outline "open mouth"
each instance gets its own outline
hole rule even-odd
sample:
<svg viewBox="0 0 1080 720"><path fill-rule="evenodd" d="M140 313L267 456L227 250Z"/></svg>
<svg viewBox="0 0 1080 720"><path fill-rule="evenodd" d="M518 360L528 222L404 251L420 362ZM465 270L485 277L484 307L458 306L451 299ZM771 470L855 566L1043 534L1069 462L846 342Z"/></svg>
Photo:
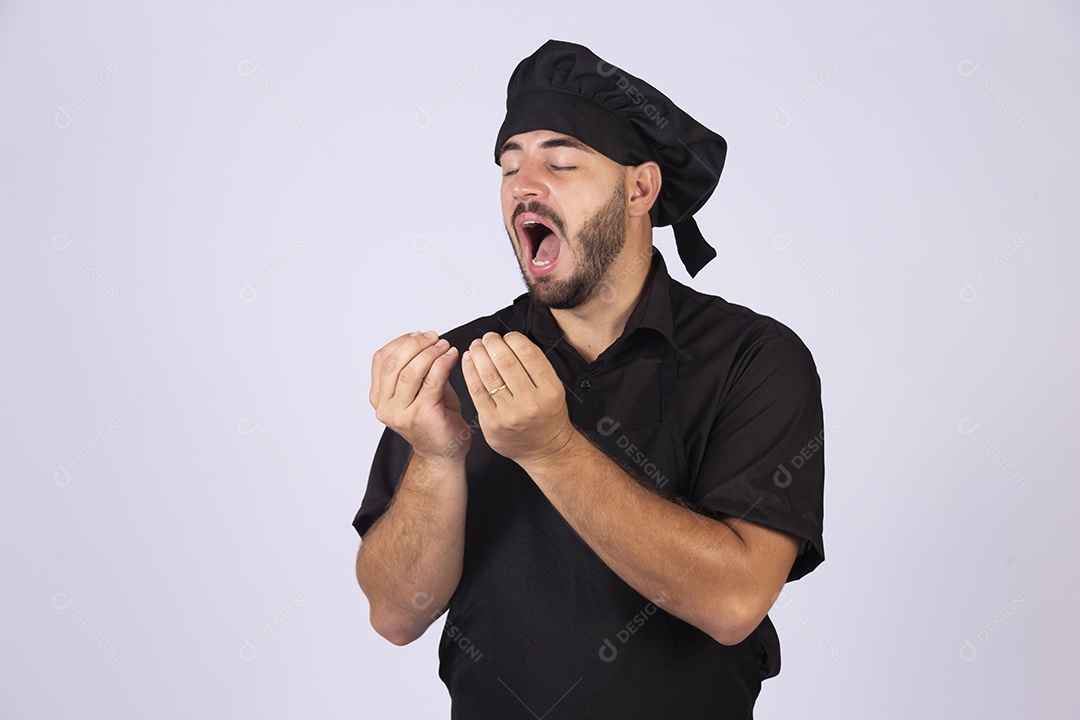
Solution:
<svg viewBox="0 0 1080 720"><path fill-rule="evenodd" d="M557 232L546 219L533 213L523 213L517 219L517 233L523 249L529 259L530 269L537 275L551 270L560 254L562 247L562 240Z"/></svg>

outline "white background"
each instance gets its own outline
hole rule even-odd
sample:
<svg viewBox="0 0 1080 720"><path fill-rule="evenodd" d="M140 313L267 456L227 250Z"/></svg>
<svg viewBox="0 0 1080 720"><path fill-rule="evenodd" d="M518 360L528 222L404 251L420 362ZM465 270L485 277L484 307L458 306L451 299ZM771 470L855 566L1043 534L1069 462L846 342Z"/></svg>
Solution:
<svg viewBox="0 0 1080 720"><path fill-rule="evenodd" d="M4 718L448 717L449 699L435 672L439 625L402 650L374 635L352 570L357 538L351 527L380 428L367 402L370 355L408 329L445 330L503 306L523 289L500 222L492 148L512 67L550 37L578 42L657 86L731 144L720 187L697 219L720 256L692 282L678 264L669 228L655 234L676 278L788 323L813 351L822 377L827 427L826 564L788 589L772 613L784 644L784 672L763 686L759 718L1077 718L1078 424L1077 229L1080 225L1080 9L1075 2L996 3L916 0L718 5L671 2L583 8L561 0L485 4L221 3L184 0L140 3L4 3L0 8L0 203L3 412L0 511L0 715Z"/></svg>

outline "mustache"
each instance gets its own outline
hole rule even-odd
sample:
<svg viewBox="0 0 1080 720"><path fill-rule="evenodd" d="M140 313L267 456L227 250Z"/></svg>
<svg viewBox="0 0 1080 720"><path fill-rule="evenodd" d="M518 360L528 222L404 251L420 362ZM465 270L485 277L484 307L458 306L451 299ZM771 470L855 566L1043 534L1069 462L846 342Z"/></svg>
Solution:
<svg viewBox="0 0 1080 720"><path fill-rule="evenodd" d="M550 223L559 233L563 238L567 237L564 220L557 213L536 201L531 201L527 203L519 203L515 208L511 218L511 224L516 225L517 218L522 214L527 212L536 214Z"/></svg>

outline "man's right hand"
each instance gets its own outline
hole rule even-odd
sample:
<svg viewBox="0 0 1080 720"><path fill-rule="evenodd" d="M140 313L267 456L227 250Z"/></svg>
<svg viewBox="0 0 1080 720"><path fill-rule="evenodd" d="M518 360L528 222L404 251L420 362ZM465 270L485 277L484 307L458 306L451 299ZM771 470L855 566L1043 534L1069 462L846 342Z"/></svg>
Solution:
<svg viewBox="0 0 1080 720"><path fill-rule="evenodd" d="M460 400L448 381L450 372L458 358L457 350L430 331L426 333L411 333L396 338L375 353L372 364L372 383L369 400L375 410L377 419L409 441L415 455L431 459L463 460L471 444L471 430L462 418Z"/></svg>

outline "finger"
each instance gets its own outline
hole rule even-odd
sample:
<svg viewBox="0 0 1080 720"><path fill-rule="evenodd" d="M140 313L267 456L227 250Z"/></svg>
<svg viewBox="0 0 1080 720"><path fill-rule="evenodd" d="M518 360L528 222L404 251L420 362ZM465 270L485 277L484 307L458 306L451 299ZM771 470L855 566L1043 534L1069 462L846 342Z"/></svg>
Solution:
<svg viewBox="0 0 1080 720"><path fill-rule="evenodd" d="M458 350L452 346L442 348L443 352L434 359L427 374L423 379L421 386L416 396L416 402L431 406L438 404L444 396L444 392L447 385L450 373L458 357ZM437 342L434 348L440 347Z"/></svg>
<svg viewBox="0 0 1080 720"><path fill-rule="evenodd" d="M468 390L478 414L485 414L495 410L495 401L482 381L474 363L472 350L471 349L462 354L462 373Z"/></svg>
<svg viewBox="0 0 1080 720"><path fill-rule="evenodd" d="M394 402L406 406L411 405L416 399L432 368L433 363L449 349L449 343L444 339L440 339L432 345L425 348L416 355L399 371L397 383L392 398Z"/></svg>
<svg viewBox="0 0 1080 720"><path fill-rule="evenodd" d="M438 336L430 330L426 333L410 334L400 339L400 342L393 342L385 348L378 366L374 371L380 375L380 388L377 402L390 402L396 391L400 372L414 357L427 347L434 344Z"/></svg>
<svg viewBox="0 0 1080 720"><path fill-rule="evenodd" d="M503 337L503 341L513 352L534 385L539 387L544 383L561 383L553 367L544 352L525 335L518 332L509 332Z"/></svg>
<svg viewBox="0 0 1080 720"><path fill-rule="evenodd" d="M406 333L396 338L385 345L375 352L372 357L371 374L371 388L369 392L369 402L373 407L377 407L378 401L382 394L381 389L383 374L381 371L385 360L390 357L399 345L416 333Z"/></svg>
<svg viewBox="0 0 1080 720"><path fill-rule="evenodd" d="M495 365L482 341L476 339L470 347L470 356L477 372L484 386L489 393L507 384L507 388L497 392L496 395L513 395L508 384ZM492 395L497 400L499 399Z"/></svg>
<svg viewBox="0 0 1080 720"><path fill-rule="evenodd" d="M489 332L484 335L481 341L497 372L513 395L515 391L519 393L526 391L536 386L512 348L504 340L500 335L494 332Z"/></svg>

